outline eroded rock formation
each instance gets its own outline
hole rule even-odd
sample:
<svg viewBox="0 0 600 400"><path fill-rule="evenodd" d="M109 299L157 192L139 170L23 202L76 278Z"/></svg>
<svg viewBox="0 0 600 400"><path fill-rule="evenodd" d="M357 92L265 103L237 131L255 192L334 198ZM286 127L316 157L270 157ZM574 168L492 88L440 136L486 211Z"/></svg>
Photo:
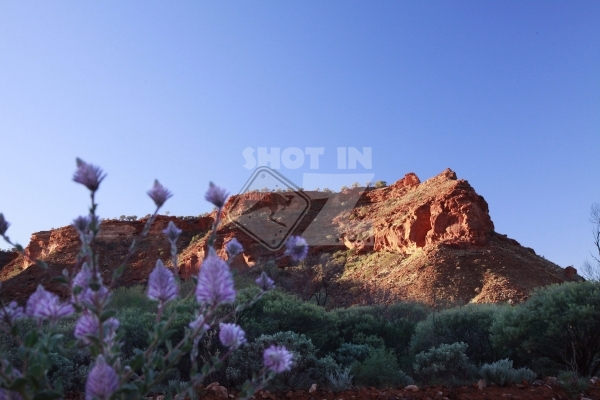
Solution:
<svg viewBox="0 0 600 400"><path fill-rule="evenodd" d="M269 252L256 238L269 235L272 224L286 225L289 215L297 215L305 205L300 201L292 201L289 193L254 192L231 198L224 209L223 220L215 241L218 254L226 259L224 245L235 236L244 246L244 253L233 259L232 266L242 273L255 274L266 259L277 257L277 266L288 271L279 277L280 286L308 299L323 281L325 274L304 276L315 264L324 270L334 258L339 272L328 278L329 306L347 306L353 304L387 303L402 300L414 300L428 303L447 302L517 302L526 299L533 288L580 278L573 267L564 269L544 259L515 241L495 232L486 201L465 180L459 179L452 170L448 169L422 183L413 172L384 189L346 189L339 193L305 192L311 203L296 223L294 233L305 237L311 246L309 259L303 267L292 266L281 251ZM59 292L67 292L50 282L50 278L74 267L79 245L74 229L68 226L55 230L35 233L26 249L28 257L44 259L51 266L47 271L12 253L0 253L0 280L4 283L1 298L25 298L41 283ZM180 275L185 279L198 273L215 216L214 212L202 218L183 218L159 216L147 237L140 242L139 251L132 257L120 283L126 285L144 282L159 257L169 265L169 246L161 232L171 219L183 232L178 243ZM94 245L99 252L102 272L107 280L123 259L134 235L141 233L145 220L123 221L109 220L102 223L101 233ZM251 206L259 202L265 213L264 230L247 234L232 221L238 213L232 208L239 204Z"/></svg>

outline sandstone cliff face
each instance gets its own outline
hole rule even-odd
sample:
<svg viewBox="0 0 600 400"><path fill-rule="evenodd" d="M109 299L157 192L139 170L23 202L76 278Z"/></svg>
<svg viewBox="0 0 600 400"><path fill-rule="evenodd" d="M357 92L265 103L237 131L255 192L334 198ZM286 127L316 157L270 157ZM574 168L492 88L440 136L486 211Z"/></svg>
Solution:
<svg viewBox="0 0 600 400"><path fill-rule="evenodd" d="M328 296L326 306L331 307L413 300L427 303L516 302L525 300L533 288L580 278L572 269L566 270L536 255L533 250L520 246L517 242L495 232L486 201L464 180L458 179L452 170L448 169L423 183L413 172L388 187L377 189L347 189L340 193L306 192L311 205L297 222L294 234L304 236L311 246L308 260L300 266L292 266L282 250L270 252L251 235L244 232L235 223L237 205L252 204L259 200L282 203L275 210L278 221L266 220L264 227L284 221L291 215L298 215L303 202L287 202L286 209L282 208L286 193L281 197L270 193L254 192L232 197L225 206L222 225L218 231L215 246L219 255L226 259L224 245L235 236L245 248L231 264L242 274L257 275L266 260L276 257L278 269L271 271L280 286L308 300L325 290ZM44 259L51 267L45 272L21 257L4 257L4 268L0 253L0 279L4 285L0 298L25 298L41 283L65 295L65 291L50 282L50 278L73 268L79 247L78 238L73 228L69 226L54 230L35 233L26 249L28 257ZM171 219L183 232L178 243L180 275L185 280L200 271L215 212L202 218L158 217L146 238L139 243L138 252L132 257L120 283L126 285L144 283L159 257L170 266L168 242L161 233ZM100 234L94 246L99 250L101 270L107 280L123 259L133 237L142 231L145 220L125 222L110 220L102 223Z"/></svg>
<svg viewBox="0 0 600 400"><path fill-rule="evenodd" d="M0 294L1 299L25 298L35 291L38 284L42 284L47 288L66 296L68 291L50 280L53 276L60 275L64 268L71 272L75 267L76 258L80 248L79 238L74 228L68 226L53 230L35 233L25 251L29 257L46 261L49 267L46 271L21 256L15 257L0 269L0 281L4 284ZM126 286L145 282L158 258L162 259L166 264L170 263L170 249L168 241L162 233L169 221L173 220L182 231L178 245L180 251L187 247L194 236L203 235L210 230L213 220L210 216L201 218L183 218L158 216L150 230L148 236L139 242L138 250L130 260L119 283ZM99 255L100 270L105 280L109 280L114 268L118 267L123 260L134 237L140 234L147 220L143 219L136 221L127 221L110 220L102 221L100 234L93 245Z"/></svg>

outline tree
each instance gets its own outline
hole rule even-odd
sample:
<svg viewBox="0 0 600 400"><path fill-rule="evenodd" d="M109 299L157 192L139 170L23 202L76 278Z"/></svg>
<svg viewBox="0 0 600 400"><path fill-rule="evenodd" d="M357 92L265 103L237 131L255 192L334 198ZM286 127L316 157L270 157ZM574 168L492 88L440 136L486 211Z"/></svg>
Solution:
<svg viewBox="0 0 600 400"><path fill-rule="evenodd" d="M600 282L587 282L570 282L548 286L534 291L530 298L523 304L513 308L508 308L498 315L491 327L492 339L495 348L504 351L508 355L519 357L524 361L544 357L564 365L568 370L576 372L582 376L595 376L600 370Z"/></svg>
<svg viewBox="0 0 600 400"><path fill-rule="evenodd" d="M590 222L595 225L592 230L593 237L593 241L597 251L598 255L596 257L592 252L591 257L594 258L592 262L586 260L583 267L583 273L587 279L593 281L600 282L600 204L593 204L591 208L590 215Z"/></svg>

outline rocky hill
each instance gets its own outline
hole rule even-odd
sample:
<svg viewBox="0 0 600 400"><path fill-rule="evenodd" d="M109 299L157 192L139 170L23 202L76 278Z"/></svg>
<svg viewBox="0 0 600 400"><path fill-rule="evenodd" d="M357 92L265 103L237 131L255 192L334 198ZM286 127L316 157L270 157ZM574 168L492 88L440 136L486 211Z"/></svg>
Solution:
<svg viewBox="0 0 600 400"><path fill-rule="evenodd" d="M251 192L230 198L224 210L224 222L218 232L216 246L220 255L225 256L223 244L235 236L244 246L245 251L232 264L241 278L267 270L281 288L328 307L395 302L401 300L421 301L430 304L452 304L523 301L534 288L580 278L572 267L563 269L513 240L495 232L486 201L464 180L458 179L453 171L447 170L423 183L412 172L392 185L382 188L355 188L336 193L329 192L277 193ZM49 265L49 270L43 270L14 253L0 253L1 299L25 299L41 283L64 295L68 294L50 279L63 271L73 269L79 244L74 228L68 226L51 231L34 233L26 250L30 257L44 259ZM198 272L200 261L204 257L208 235L215 218L214 214L193 218L159 216L147 237L140 242L139 250L131 260L120 282L123 286L144 283L158 258L169 260L169 242L161 233L171 219L183 232L178 243L179 260L181 277L185 279ZM105 220L101 226L101 233L94 245L99 251L102 271L107 279L126 253L133 236L141 232L145 220L131 221ZM295 234L305 236L310 246L309 258L299 265L291 265L281 250L271 251L264 245L282 239L290 226ZM248 214L258 203L264 209ZM265 262L277 256L276 262Z"/></svg>

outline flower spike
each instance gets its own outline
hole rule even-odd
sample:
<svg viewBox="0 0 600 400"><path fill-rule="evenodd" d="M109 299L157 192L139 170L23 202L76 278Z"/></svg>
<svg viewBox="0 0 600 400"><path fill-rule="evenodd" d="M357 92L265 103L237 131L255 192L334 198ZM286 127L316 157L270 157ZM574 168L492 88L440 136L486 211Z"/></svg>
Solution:
<svg viewBox="0 0 600 400"><path fill-rule="evenodd" d="M147 193L151 198L154 202L157 207L161 207L166 201L168 199L174 195L160 183L157 179L154 182L153 188L148 191Z"/></svg>
<svg viewBox="0 0 600 400"><path fill-rule="evenodd" d="M73 177L74 181L83 185L87 187L90 191L94 192L98 189L101 182L106 176L100 168L91 164L89 164L78 158L76 159L77 165L77 169Z"/></svg>
<svg viewBox="0 0 600 400"><path fill-rule="evenodd" d="M209 182L209 188L205 195L205 199L220 209L222 209L225 204L228 197L229 197L229 193L225 189L220 187L216 185L213 182Z"/></svg>

